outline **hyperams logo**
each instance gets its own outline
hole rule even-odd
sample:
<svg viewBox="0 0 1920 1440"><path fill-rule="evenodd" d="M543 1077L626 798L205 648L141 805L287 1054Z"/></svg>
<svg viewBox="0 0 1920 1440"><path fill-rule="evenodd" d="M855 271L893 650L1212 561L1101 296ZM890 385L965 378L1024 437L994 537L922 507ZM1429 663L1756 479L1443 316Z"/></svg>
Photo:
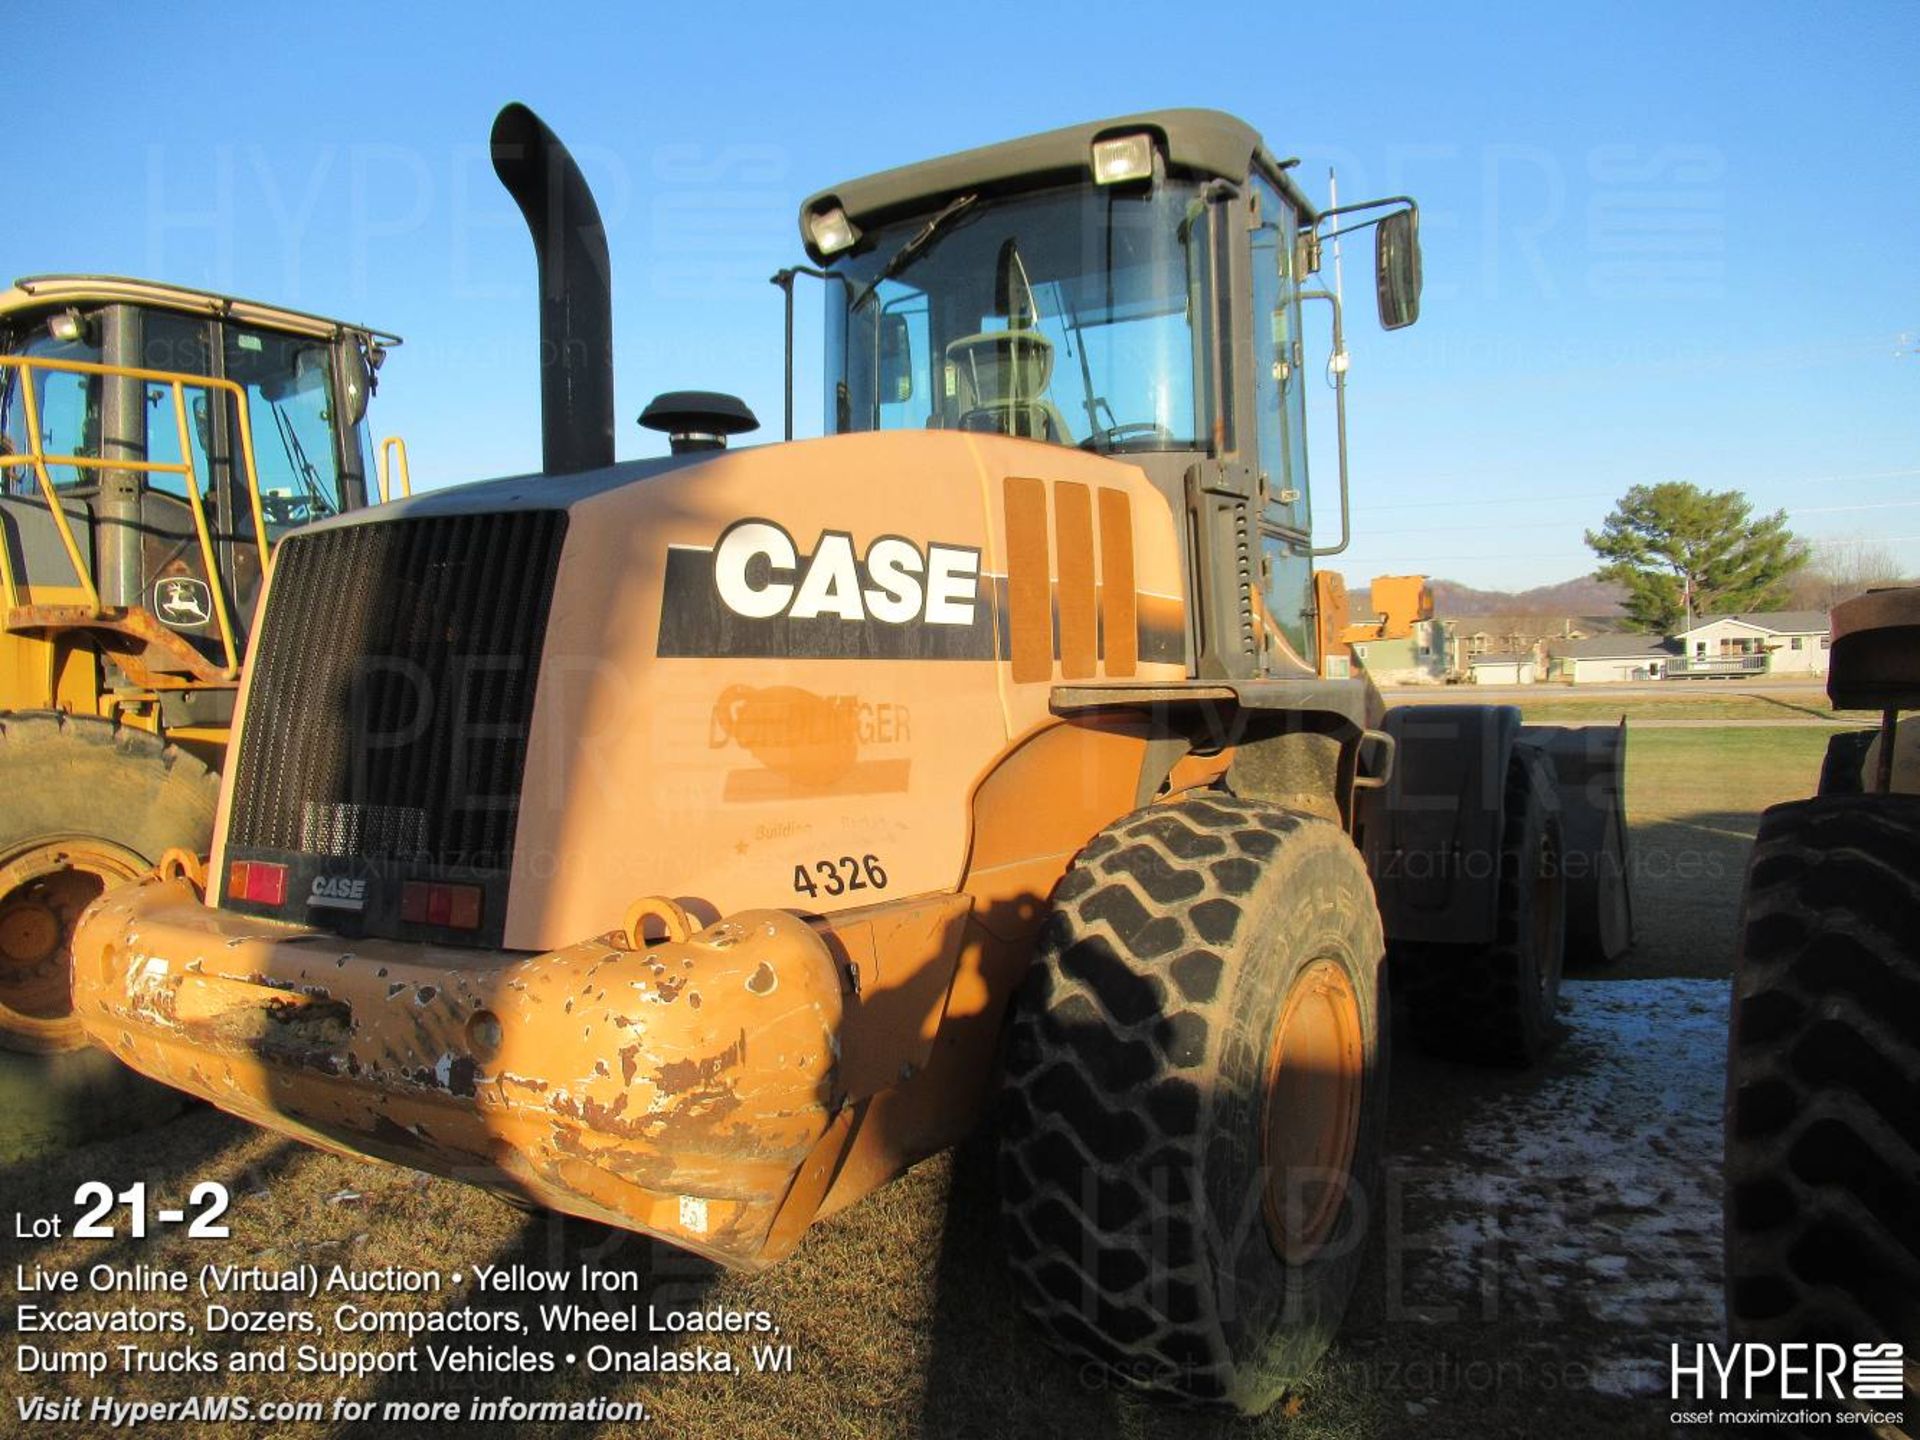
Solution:
<svg viewBox="0 0 1920 1440"><path fill-rule="evenodd" d="M1713 1408L1674 1411L1671 1423L1812 1423L1822 1418L1874 1425L1901 1424L1905 1392L1903 1347L1897 1342L1870 1344L1743 1342L1670 1347L1671 1401ZM1818 1407L1813 1411L1790 1408L1809 1404Z"/></svg>
<svg viewBox="0 0 1920 1440"><path fill-rule="evenodd" d="M773 520L754 518L733 523L710 550L674 545L668 552L657 652L664 657L786 656L800 658L989 660L995 658L994 608L985 597L978 548L882 535L859 553L849 532L828 530L819 536L811 553L802 553L788 532Z"/></svg>

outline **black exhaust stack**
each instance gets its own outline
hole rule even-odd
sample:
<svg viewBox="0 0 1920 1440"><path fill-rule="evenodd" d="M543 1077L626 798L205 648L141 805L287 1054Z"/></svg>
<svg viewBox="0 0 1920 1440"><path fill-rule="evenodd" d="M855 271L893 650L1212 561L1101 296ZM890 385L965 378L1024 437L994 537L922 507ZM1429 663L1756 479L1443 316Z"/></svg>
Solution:
<svg viewBox="0 0 1920 1440"><path fill-rule="evenodd" d="M530 108L511 102L498 113L490 135L494 171L523 214L535 248L539 273L543 470L563 475L608 466L614 462L614 436L610 260L603 223L588 185L566 147Z"/></svg>

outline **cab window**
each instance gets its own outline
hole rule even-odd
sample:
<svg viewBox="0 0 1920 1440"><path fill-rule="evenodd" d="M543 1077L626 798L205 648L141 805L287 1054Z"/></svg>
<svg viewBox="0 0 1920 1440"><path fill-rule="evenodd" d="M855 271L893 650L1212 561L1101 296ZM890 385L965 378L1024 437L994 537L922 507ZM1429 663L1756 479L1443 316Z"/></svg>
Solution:
<svg viewBox="0 0 1920 1440"><path fill-rule="evenodd" d="M31 465L22 462L35 448L28 430L27 404L21 388L31 383L38 415L40 449L50 457L49 474L56 486L67 487L93 483L96 475L89 468L52 463L51 456L99 456L99 377L37 368L28 373L8 366L0 394L0 462L5 464L4 492L10 494L38 494L38 480ZM14 352L32 358L100 363L99 347L82 341L58 341L41 331Z"/></svg>
<svg viewBox="0 0 1920 1440"><path fill-rule="evenodd" d="M253 450L264 512L270 533L339 513L343 507L340 468L335 441L330 351L325 342L308 338L276 335L231 325L226 327L225 362L227 378L240 385L246 395Z"/></svg>

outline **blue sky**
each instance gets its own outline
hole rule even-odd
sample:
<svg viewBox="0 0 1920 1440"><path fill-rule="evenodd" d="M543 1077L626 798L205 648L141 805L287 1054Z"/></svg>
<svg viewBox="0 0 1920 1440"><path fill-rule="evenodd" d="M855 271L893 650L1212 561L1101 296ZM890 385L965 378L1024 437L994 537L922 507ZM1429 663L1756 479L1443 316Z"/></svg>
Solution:
<svg viewBox="0 0 1920 1440"><path fill-rule="evenodd" d="M778 431L781 376L779 297L765 277L799 257L794 214L807 192L848 176L1072 121L1171 105L1215 105L1251 121L1321 200L1333 165L1345 200L1408 189L1422 201L1427 293L1420 325L1388 336L1371 324L1366 246L1349 248L1352 452L1358 541L1341 565L1356 584L1375 573L1421 571L1489 587L1548 583L1592 568L1580 538L1629 484L1673 478L1743 491L1812 539L1868 536L1920 574L1920 13L1915 3L1405 6L845 5L838 8L535 5L55 6L9 42L21 90L3 166L13 221L0 238L0 272L100 269L204 285L367 321L408 337L384 373L377 427L407 435L418 479L437 485L538 466L533 269L524 228L490 173L484 144L494 110L508 98L533 104L575 151L598 191L614 254L620 455L659 454L659 438L630 424L651 394L676 387L733 390ZM800 432L818 431L817 371L805 362L816 305L801 306ZM1314 432L1320 515L1332 516L1332 430Z"/></svg>

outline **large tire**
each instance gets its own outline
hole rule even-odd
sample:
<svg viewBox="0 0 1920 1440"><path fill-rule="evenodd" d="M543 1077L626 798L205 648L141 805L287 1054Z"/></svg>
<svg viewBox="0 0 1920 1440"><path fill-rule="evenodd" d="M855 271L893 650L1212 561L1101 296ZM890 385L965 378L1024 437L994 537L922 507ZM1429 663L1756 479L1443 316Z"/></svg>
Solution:
<svg viewBox="0 0 1920 1440"><path fill-rule="evenodd" d="M1055 1345L1116 1384L1171 1398L1260 1413L1307 1373L1332 1339L1353 1287L1377 1194L1385 1113L1386 1039L1381 1018L1382 932L1365 866L1343 830L1329 822L1227 795L1211 794L1134 812L1095 837L1059 884L1038 954L1010 1015L1000 1121L999 1177L1005 1242L1020 1301Z"/></svg>
<svg viewBox="0 0 1920 1440"><path fill-rule="evenodd" d="M71 935L79 914L107 885L140 875L175 846L202 855L210 845L218 782L198 760L144 732L53 711L0 715L0 949L0 1047L33 1054L78 1050L87 1044L71 1002Z"/></svg>
<svg viewBox="0 0 1920 1440"><path fill-rule="evenodd" d="M1551 1050L1561 1033L1556 1014L1566 951L1566 877L1561 862L1561 823L1548 804L1549 773L1522 747L1510 762L1503 797L1504 812L1496 907L1496 939L1491 946L1396 945L1393 980L1403 994L1413 1035L1424 1050L1447 1059L1512 1066L1533 1065Z"/></svg>
<svg viewBox="0 0 1920 1440"><path fill-rule="evenodd" d="M1726 1109L1725 1194L1726 1295L1730 1329L1736 1340L1902 1344L1908 1364L1906 1414L1920 1412L1914 1361L1920 1358L1920 932L1920 796L1839 795L1777 806L1764 813L1748 871L1733 992Z"/></svg>

